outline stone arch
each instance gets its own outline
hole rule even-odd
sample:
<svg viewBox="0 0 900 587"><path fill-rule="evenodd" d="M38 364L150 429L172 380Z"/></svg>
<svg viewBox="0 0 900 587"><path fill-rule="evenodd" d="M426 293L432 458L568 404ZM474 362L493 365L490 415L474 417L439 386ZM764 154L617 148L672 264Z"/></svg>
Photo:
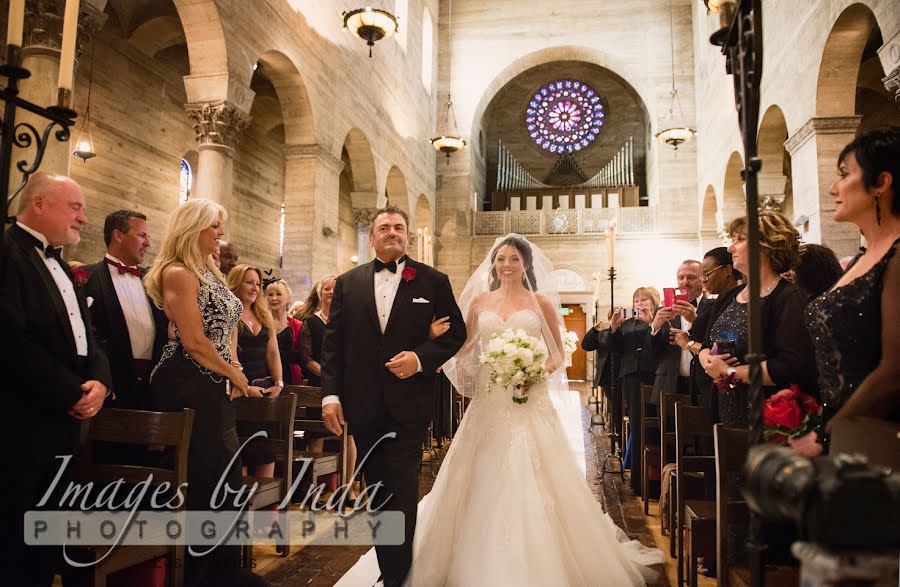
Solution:
<svg viewBox="0 0 900 587"><path fill-rule="evenodd" d="M784 146L788 133L785 117L780 107L772 104L763 115L758 134L758 156L763 163L758 178L760 205L783 212L788 218L793 219L793 208L792 185L790 174L791 166L790 155Z"/></svg>
<svg viewBox="0 0 900 587"><path fill-rule="evenodd" d="M484 90L471 116L469 128L479 128L479 124L488 106L499 91L518 75L537 66L556 61L582 61L602 67L617 75L632 88L647 112L651 122L656 120L656 107L651 98L658 95L654 85L650 80L626 77L625 72L634 72L632 68L613 55L593 48L576 46L558 46L538 50L514 60L496 75ZM467 120L464 113L460 120Z"/></svg>
<svg viewBox="0 0 900 587"><path fill-rule="evenodd" d="M726 167L723 191L721 213L721 219L723 226L727 226L733 219L746 215L746 201L744 189L744 184L741 173L744 166L742 156L736 151L731 154Z"/></svg>
<svg viewBox="0 0 900 587"><path fill-rule="evenodd" d="M315 130L311 105L306 86L297 67L285 54L275 50L270 50L260 55L256 68L261 69L274 87L281 107L284 129L285 143L289 145L315 143Z"/></svg>
<svg viewBox="0 0 900 587"><path fill-rule="evenodd" d="M412 223L413 229L428 228L433 234L434 230L434 217L430 202L425 194L421 194L417 197Z"/></svg>
<svg viewBox="0 0 900 587"><path fill-rule="evenodd" d="M214 0L173 0L181 22L187 44L191 76L223 76L226 84L228 75L228 55L224 32L218 9ZM189 102L191 97L189 92Z"/></svg>
<svg viewBox="0 0 900 587"><path fill-rule="evenodd" d="M179 16L173 13L152 18L138 25L131 34L129 38L129 43L150 58L154 58L158 52L173 46L186 43L185 35Z"/></svg>
<svg viewBox="0 0 900 587"><path fill-rule="evenodd" d="M409 195L405 178L403 174L397 166L392 166L388 173L385 189L385 197L391 204L398 207L409 215L410 214Z"/></svg>
<svg viewBox="0 0 900 587"><path fill-rule="evenodd" d="M592 287L590 283L579 271L574 268L569 266L562 265L556 267L552 273L553 279L560 293L567 292L573 292L590 291Z"/></svg>
<svg viewBox="0 0 900 587"><path fill-rule="evenodd" d="M718 205L715 190L713 186L709 185L706 189L703 200L699 225L699 229L702 235L710 236L721 231L721 222L718 217Z"/></svg>
<svg viewBox="0 0 900 587"><path fill-rule="evenodd" d="M369 141L363 132L357 128L353 128L347 134L343 146L347 153L347 159L352 170L352 201L354 208L377 208L378 199L374 156Z"/></svg>
<svg viewBox="0 0 900 587"><path fill-rule="evenodd" d="M872 29L876 26L876 18L869 6L857 2L847 7L836 20L826 41L819 69L816 97L816 117L853 115L856 111L856 90L862 54Z"/></svg>

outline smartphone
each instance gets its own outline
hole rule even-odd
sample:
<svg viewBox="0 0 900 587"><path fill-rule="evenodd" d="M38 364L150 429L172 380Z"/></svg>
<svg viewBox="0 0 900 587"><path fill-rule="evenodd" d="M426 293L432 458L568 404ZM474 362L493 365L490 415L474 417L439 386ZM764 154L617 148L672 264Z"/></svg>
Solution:
<svg viewBox="0 0 900 587"><path fill-rule="evenodd" d="M674 298L674 302L680 301L689 302L688 294L686 293L675 293ZM681 291L683 290L679 290L677 291Z"/></svg>
<svg viewBox="0 0 900 587"><path fill-rule="evenodd" d="M735 341L728 339L719 339L715 341L716 353L720 355L728 354L733 357L735 352Z"/></svg>
<svg viewBox="0 0 900 587"><path fill-rule="evenodd" d="M663 288L664 300L664 307L670 308L674 305L675 299L675 294L676 288Z"/></svg>
<svg viewBox="0 0 900 587"><path fill-rule="evenodd" d="M621 312L623 319L637 318L637 311L633 308L621 308Z"/></svg>

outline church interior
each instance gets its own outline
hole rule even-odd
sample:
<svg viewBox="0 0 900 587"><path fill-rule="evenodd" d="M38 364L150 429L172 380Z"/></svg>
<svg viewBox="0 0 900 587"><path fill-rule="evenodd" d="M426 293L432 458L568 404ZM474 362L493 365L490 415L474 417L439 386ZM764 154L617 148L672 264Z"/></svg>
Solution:
<svg viewBox="0 0 900 587"><path fill-rule="evenodd" d="M671 287L678 264L730 243L729 223L746 214L744 141L736 104L736 83L721 48L710 43L731 0L554 0L381 0L368 7L346 0L80 0L71 104L77 114L69 142L49 140L39 169L72 178L85 191L87 222L78 244L64 247L64 260L95 264L106 253L102 219L117 209L144 213L151 231L145 266L152 264L170 216L186 201L203 197L222 204L229 214L224 234L244 262L284 281L301 302L325 275L338 275L374 259L368 230L376 210L392 204L409 216L409 257L447 275L457 297L496 239L510 233L523 234L552 260L566 328L580 339L615 306L626 306L638 286ZM841 149L860 134L884 125L900 125L900 5L894 0L763 0L761 42L764 48L756 135L759 207L786 215L805 243L826 245L840 258L855 255L865 242L856 225L834 221L835 200L829 193ZM583 430L588 479L597 498L646 543L671 551L655 499L649 511L617 474L604 473L611 447L603 427L594 426L594 354L577 347L567 373L584 404L573 425ZM19 96L41 106L57 103L64 13L73 0L26 0L20 59L31 75L19 82ZM332 585L368 549L357 547L294 547L287 558L266 544L255 549L254 570L277 585ZM419 475L423 494L433 481L429 458L438 459L447 446L429 443ZM685 559L669 557L658 585L678 584ZM381 15L368 26L346 16L358 8ZM685 582L711 586L716 580L685 569ZM18 120L44 127L38 116L20 109ZM12 166L30 150L16 145ZM11 170L10 192L22 176ZM366 41L366 26L380 28Z"/></svg>

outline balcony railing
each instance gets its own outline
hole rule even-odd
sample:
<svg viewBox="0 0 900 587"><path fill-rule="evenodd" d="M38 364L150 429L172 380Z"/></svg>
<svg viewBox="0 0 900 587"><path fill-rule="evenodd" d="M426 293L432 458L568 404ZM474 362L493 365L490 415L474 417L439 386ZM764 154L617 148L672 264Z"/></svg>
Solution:
<svg viewBox="0 0 900 587"><path fill-rule="evenodd" d="M605 234L611 221L616 221L617 234L645 234L657 232L657 207L642 206L613 208L537 210L521 211L473 212L473 235L478 236L499 236L511 233L526 235L546 235L550 236L591 235Z"/></svg>

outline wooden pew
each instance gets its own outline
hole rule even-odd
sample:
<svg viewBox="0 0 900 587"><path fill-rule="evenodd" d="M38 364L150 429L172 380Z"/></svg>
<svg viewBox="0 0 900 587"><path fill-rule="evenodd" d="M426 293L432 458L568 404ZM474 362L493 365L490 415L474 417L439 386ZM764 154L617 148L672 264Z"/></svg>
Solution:
<svg viewBox="0 0 900 587"><path fill-rule="evenodd" d="M715 505L712 486L715 474L715 457L701 455L701 446L712 444L713 426L703 407L695 407L679 402L675 406L676 437L677 497L676 548L678 554L677 573L678 587L684 584L684 568L687 561L689 575L696 585L696 561L698 551L702 550L712 556L715 552ZM704 499L697 499L693 493L688 491L688 478L700 480L704 488ZM685 530L688 534L688 556L684 556Z"/></svg>

